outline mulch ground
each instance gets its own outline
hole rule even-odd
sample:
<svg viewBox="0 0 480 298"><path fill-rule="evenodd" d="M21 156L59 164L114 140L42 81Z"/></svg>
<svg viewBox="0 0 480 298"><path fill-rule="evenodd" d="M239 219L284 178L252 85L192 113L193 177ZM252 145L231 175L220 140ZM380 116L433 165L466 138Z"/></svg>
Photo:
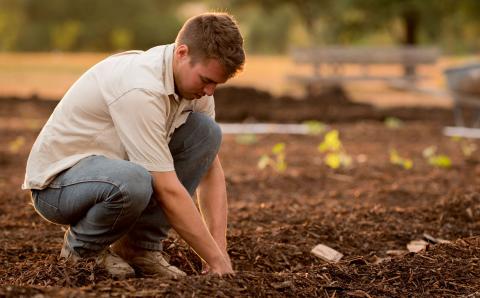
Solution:
<svg viewBox="0 0 480 298"><path fill-rule="evenodd" d="M225 135L220 155L226 175L229 198L229 250L236 273L233 277L200 276L201 263L187 245L173 233L164 245L172 263L188 273L187 278L173 279L138 277L122 281L113 280L90 259L70 267L57 259L62 243L64 227L47 223L32 208L28 192L20 191L26 159L35 138L54 105L32 100L0 100L0 296L15 297L65 296L69 297L134 296L268 297L272 296L331 297L480 297L480 144L472 141L479 149L466 157L461 149L463 143L441 135L442 126L451 124L451 113L444 110L413 109L377 110L370 106L350 103L347 97L337 101L325 99L346 94L332 93L324 97L324 107L320 98L291 103L292 99L274 99L258 91L237 89L222 91L245 101L233 100L228 108L234 111L254 111L239 118L227 118L224 98L217 101L217 116L224 121L279 121L297 122L309 119L325 120L331 129L338 129L345 151L352 157L352 166L334 170L326 166L317 147L324 135L272 135L258 136L246 143L233 135ZM273 146L280 142L285 143L287 170L280 173L271 168L261 170L256 166L261 155L270 153ZM433 145L453 161L449 169L438 168L429 164L422 155L422 150ZM316 244L324 244L345 254L340 263L328 263L309 253ZM410 241L424 238L425 233L449 243L431 243L418 253L406 251L406 246ZM392 147L413 162L413 169L406 170L389 162L389 151ZM389 115L405 120L400 128L388 128L383 121ZM272 118L264 103L252 108L252 102L262 102L275 101L273 112L279 118ZM405 251L392 255L393 250Z"/></svg>

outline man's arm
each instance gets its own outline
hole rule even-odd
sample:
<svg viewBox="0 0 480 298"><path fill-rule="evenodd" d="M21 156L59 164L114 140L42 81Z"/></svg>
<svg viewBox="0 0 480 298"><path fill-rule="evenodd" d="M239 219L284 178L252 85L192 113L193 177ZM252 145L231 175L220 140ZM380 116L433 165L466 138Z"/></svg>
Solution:
<svg viewBox="0 0 480 298"><path fill-rule="evenodd" d="M224 173L218 155L213 162L210 168L202 180L198 190L198 197L200 209L204 219L210 232L217 244L226 256L227 243L226 241L227 219L227 214L228 210L226 189Z"/></svg>
<svg viewBox="0 0 480 298"><path fill-rule="evenodd" d="M209 264L213 272L218 274L233 273L230 262L224 255L222 250L217 244L208 230L187 190L185 189L178 179L175 172L151 172L153 179L154 196L161 206L170 224L177 232L192 248L197 254Z"/></svg>

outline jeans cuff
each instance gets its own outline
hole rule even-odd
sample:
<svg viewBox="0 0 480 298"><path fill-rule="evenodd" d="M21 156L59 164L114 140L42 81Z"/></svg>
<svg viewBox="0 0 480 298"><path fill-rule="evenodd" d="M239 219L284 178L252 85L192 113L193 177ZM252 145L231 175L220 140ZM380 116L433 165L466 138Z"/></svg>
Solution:
<svg viewBox="0 0 480 298"><path fill-rule="evenodd" d="M163 249L162 239L157 242L145 241L137 241L129 239L128 240L128 244L134 247L136 247L148 250L158 251L162 251Z"/></svg>

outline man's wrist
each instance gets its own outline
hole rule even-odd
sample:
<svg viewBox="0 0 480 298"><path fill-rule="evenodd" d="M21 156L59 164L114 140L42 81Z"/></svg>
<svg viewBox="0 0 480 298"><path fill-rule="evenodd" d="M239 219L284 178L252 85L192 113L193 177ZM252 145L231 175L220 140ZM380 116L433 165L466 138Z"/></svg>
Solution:
<svg viewBox="0 0 480 298"><path fill-rule="evenodd" d="M207 262L210 267L215 268L222 268L226 265L225 262L225 256L222 254L224 253L221 253L219 254L213 258L212 259L210 263Z"/></svg>
<svg viewBox="0 0 480 298"><path fill-rule="evenodd" d="M212 234L212 236L220 249L223 251L226 251L227 245L226 235L223 233L219 233L221 234Z"/></svg>

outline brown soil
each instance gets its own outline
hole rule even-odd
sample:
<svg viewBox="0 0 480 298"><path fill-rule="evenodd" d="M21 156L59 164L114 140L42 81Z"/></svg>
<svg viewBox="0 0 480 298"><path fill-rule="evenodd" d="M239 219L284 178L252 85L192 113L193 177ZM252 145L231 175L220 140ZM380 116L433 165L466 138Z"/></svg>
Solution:
<svg viewBox="0 0 480 298"><path fill-rule="evenodd" d="M349 169L332 170L325 165L317 148L323 135L275 135L257 136L254 144L241 144L235 136L225 135L221 155L226 175L230 203L229 214L229 252L237 272L235 276L219 277L199 275L201 263L183 241L172 235L164 244L172 262L188 273L188 277L176 280L138 277L123 281L112 280L89 259L73 267L56 260L62 243L63 227L47 223L33 210L28 193L20 190L26 160L30 148L41 126L46 120L55 103L33 100L0 100L0 167L0 296L10 297L43 295L48 296L174 296L235 297L239 296L412 297L480 297L480 149L467 158L462 153L459 143L441 135L442 126L452 123L450 111L421 109L376 110L370 106L354 104L339 90L318 98L292 102L292 99L278 99L254 90L229 89L216 98L219 121L250 121L295 122L311 119L327 121L331 127L339 130L342 142L353 163ZM279 173L270 168L263 170L257 168L257 159L279 141L286 144L287 171ZM388 256L388 250L404 250L411 240L422 239L424 233L452 242L443 244L431 244L422 252ZM453 165L450 169L439 169L428 164L422 157L422 149L432 145L452 159ZM338 264L329 264L312 255L309 251L320 242L344 253L343 259ZM389 148L396 148L401 156L411 158L414 163L413 169L405 170L389 162ZM381 120L388 116L395 116L406 120L401 128L387 128ZM18 151L9 147L21 135L26 142Z"/></svg>
<svg viewBox="0 0 480 298"><path fill-rule="evenodd" d="M364 120L383 120L387 117L395 117L407 120L413 120L417 119L441 121L449 124L453 121L452 112L446 109L418 107L414 108L403 108L379 109L372 105L364 103L352 102L342 88L334 87L318 95L301 99L284 96L277 98L266 92L251 88L228 87L217 90L215 94L216 108L216 117L219 122L299 122L313 119L328 122L340 122Z"/></svg>

